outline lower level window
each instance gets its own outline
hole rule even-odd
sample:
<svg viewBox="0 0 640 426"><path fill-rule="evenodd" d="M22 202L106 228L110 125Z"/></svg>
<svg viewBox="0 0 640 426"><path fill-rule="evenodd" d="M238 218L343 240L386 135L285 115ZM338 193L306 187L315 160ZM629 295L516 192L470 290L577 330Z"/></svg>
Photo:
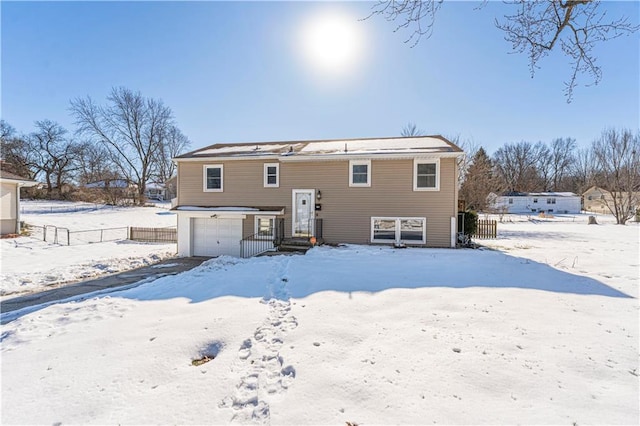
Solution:
<svg viewBox="0 0 640 426"><path fill-rule="evenodd" d="M255 233L257 238L271 239L274 238L274 228L275 218L272 216L255 216Z"/></svg>
<svg viewBox="0 0 640 426"><path fill-rule="evenodd" d="M373 217L371 220L371 242L387 243L402 242L408 244L426 244L426 218L401 218Z"/></svg>

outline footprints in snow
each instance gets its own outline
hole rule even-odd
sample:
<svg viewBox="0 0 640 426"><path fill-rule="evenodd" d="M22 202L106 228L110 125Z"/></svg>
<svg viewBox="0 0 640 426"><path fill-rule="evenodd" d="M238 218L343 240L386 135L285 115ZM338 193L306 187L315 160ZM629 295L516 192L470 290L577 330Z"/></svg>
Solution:
<svg viewBox="0 0 640 426"><path fill-rule="evenodd" d="M269 313L266 319L254 332L252 337L244 340L238 351L240 369L243 374L233 396L222 401L220 407L231 407L234 411L231 421L242 423L264 423L270 420L270 410L268 399L284 392L291 386L296 376L296 371L293 366L285 364L284 360L279 351L283 344L287 333L298 326L297 319L291 313L291 304L289 300L288 281L286 274L289 260L287 258L271 279L268 289L269 298L260 302L269 304Z"/></svg>

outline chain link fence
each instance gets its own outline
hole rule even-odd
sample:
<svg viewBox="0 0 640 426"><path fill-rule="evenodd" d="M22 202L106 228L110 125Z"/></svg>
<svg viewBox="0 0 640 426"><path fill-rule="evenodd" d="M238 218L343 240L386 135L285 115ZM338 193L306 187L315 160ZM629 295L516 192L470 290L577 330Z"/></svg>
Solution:
<svg viewBox="0 0 640 426"><path fill-rule="evenodd" d="M124 240L128 239L129 233L129 227L106 228L90 230L76 231L71 231L67 228L48 225L42 226L26 224L26 228L32 237L52 244L69 245L73 245L97 243L103 242Z"/></svg>
<svg viewBox="0 0 640 426"><path fill-rule="evenodd" d="M29 203L25 203L21 205L21 214L32 214L55 213L71 213L87 211L93 211L108 208L113 208L113 206L103 204L91 203L78 204L76 203L72 205L40 205Z"/></svg>

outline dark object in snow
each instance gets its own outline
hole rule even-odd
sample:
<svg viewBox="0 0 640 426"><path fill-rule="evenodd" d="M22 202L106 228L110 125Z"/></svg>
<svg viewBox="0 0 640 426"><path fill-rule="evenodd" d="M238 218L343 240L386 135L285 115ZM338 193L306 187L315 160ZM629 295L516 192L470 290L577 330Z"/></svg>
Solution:
<svg viewBox="0 0 640 426"><path fill-rule="evenodd" d="M457 353L460 353L461 351L461 349L459 348L453 348L452 350Z"/></svg>
<svg viewBox="0 0 640 426"><path fill-rule="evenodd" d="M205 356L199 359L192 360L192 363L190 363L194 366L198 366L208 362L214 359L216 357L210 357L205 355Z"/></svg>
<svg viewBox="0 0 640 426"><path fill-rule="evenodd" d="M317 347L321 345L320 344L319 342L314 342L313 345Z"/></svg>
<svg viewBox="0 0 640 426"><path fill-rule="evenodd" d="M598 224L596 220L595 216L589 216L588 219L588 223L589 225L596 224L596 225Z"/></svg>
<svg viewBox="0 0 640 426"><path fill-rule="evenodd" d="M213 341L208 344L200 354L200 358L193 359L191 363L194 366L198 366L208 362L216 358L219 353L222 349L224 345L218 341Z"/></svg>

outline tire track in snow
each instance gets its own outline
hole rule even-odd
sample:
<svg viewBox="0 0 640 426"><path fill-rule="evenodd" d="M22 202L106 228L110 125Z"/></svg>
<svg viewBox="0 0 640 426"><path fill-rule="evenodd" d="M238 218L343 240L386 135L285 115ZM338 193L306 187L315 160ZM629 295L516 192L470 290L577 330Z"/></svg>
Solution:
<svg viewBox="0 0 640 426"><path fill-rule="evenodd" d="M252 336L244 340L238 352L239 359L238 363L242 376L236 388L233 396L226 398L220 403L220 407L231 407L234 412L230 422L239 423L270 424L270 408L268 400L273 396L284 393L293 382L296 373L293 366L285 364L283 357L279 353L287 333L297 327L297 319L291 313L291 307L287 273L290 260L289 256L282 258L269 280L268 289L269 296L260 301L269 305L269 312L267 317L264 321L254 332Z"/></svg>

